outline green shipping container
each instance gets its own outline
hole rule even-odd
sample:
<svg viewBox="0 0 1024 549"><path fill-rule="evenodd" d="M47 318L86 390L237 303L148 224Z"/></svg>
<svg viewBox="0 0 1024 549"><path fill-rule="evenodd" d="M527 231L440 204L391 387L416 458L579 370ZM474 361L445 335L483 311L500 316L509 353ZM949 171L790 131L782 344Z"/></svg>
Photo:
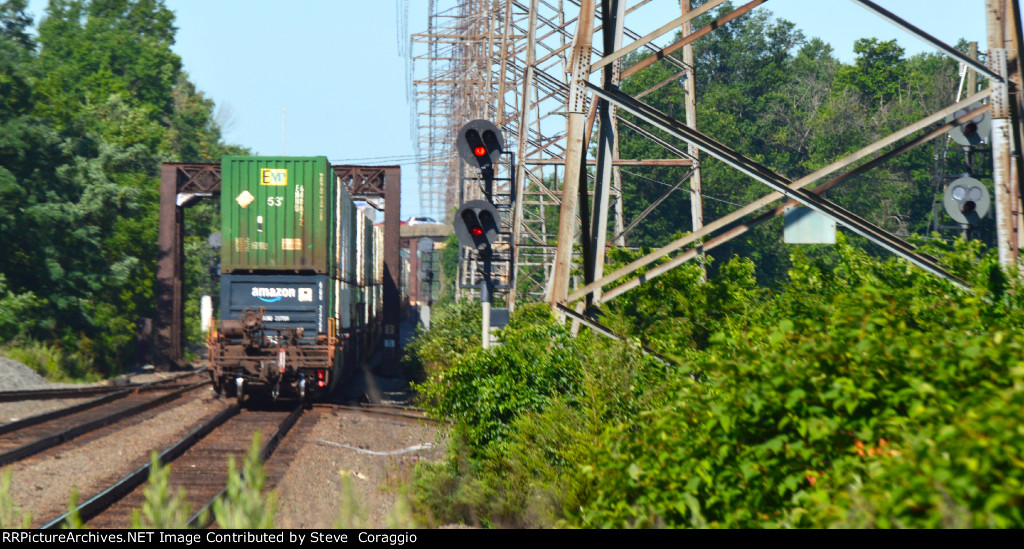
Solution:
<svg viewBox="0 0 1024 549"><path fill-rule="evenodd" d="M223 272L283 271L301 273L335 274L331 247L335 239L333 232L337 229L334 218L336 185L327 157L255 157L227 156L222 159L221 205L223 236L221 267Z"/></svg>

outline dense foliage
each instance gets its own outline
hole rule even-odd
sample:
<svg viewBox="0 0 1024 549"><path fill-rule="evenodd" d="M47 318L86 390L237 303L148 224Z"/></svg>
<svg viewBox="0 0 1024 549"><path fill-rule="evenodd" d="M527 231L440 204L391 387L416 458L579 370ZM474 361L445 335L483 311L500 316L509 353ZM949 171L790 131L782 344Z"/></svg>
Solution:
<svg viewBox="0 0 1024 549"><path fill-rule="evenodd" d="M35 361L30 364L53 375L111 374L134 362L138 319L153 316L159 181L159 163L166 161L212 161L231 148L222 143L213 105L189 80L177 55L171 51L175 36L174 15L161 0L51 0L34 38L25 0L0 1L0 257L0 344L8 355L43 346L49 356L61 357L51 369ZM204 244L213 224L207 207L187 229L188 245ZM204 289L190 283L188 290L193 295Z"/></svg>
<svg viewBox="0 0 1024 549"><path fill-rule="evenodd" d="M712 336L712 344L695 362L704 381L680 383L670 404L604 434L608 443L590 477L599 488L595 498L579 515L583 525L653 524L739 526L858 526L1021 525L1020 504L1022 476L1007 456L1023 443L1019 432L994 435L1009 445L982 451L966 432L1000 429L999 415L1008 413L1021 390L1021 353L1024 337L1019 331L1020 303L979 298L952 288L898 261L876 262L843 243L832 266L795 257L790 285L746 317L753 321L741 330L723 330ZM961 462L970 455L976 466Z"/></svg>
<svg viewBox="0 0 1024 549"><path fill-rule="evenodd" d="M428 506L435 521L478 520L501 525L521 524L525 513L537 524L549 525L558 519L550 511L574 501L578 490L576 468L605 424L622 422L658 399L657 390L649 390L667 377L666 365L640 353L636 346L612 344L600 339L571 337L568 328L557 322L546 305L520 306L501 336L501 344L489 350L480 350L478 338L473 346L435 356L420 350L436 348L453 329L422 334L416 352L426 362L427 379L420 387L429 408L436 416L456 419L452 459L444 463L424 466L417 482L420 506ZM479 315L468 314L474 307L463 305L452 319L461 319L465 326L479 327Z"/></svg>
<svg viewBox="0 0 1024 549"><path fill-rule="evenodd" d="M462 348L431 369L422 389L432 413L454 421L456 442L447 463L421 467L418 479L419 509L441 520L460 520L493 525L781 527L805 526L1000 527L1024 525L1024 470L1019 465L1024 436L1016 421L1024 391L1024 335L1019 328L1024 312L1021 280L1007 281L978 243L929 250L974 284L974 293L964 291L895 259L879 261L841 239L833 251L812 259L798 252L791 259L790 283L776 292L755 288L749 260L733 259L705 284L694 271L662 280L660 309L642 295L604 308L607 322L627 329L633 343L617 343L585 333L575 339L542 308L526 308L502 335L505 345L489 350ZM669 365L639 351L639 341L681 358L682 365Z"/></svg>

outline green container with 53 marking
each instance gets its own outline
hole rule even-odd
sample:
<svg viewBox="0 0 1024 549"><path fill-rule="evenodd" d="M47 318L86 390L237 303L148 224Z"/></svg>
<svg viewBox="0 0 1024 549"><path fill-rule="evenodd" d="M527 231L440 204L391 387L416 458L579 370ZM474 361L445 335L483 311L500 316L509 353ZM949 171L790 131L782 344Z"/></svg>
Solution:
<svg viewBox="0 0 1024 549"><path fill-rule="evenodd" d="M225 273L279 272L301 274L335 274L335 244L340 242L341 227L335 218L335 203L340 199L332 169L326 157L259 157L227 156L222 159L221 206L222 230L221 270Z"/></svg>

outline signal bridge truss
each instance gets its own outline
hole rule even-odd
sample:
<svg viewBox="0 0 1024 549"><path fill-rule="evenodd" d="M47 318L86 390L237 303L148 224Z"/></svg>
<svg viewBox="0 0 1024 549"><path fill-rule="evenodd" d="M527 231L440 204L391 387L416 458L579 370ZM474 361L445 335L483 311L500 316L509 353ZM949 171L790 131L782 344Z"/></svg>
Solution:
<svg viewBox="0 0 1024 549"><path fill-rule="evenodd" d="M473 174L465 175L454 149L457 131L467 121L480 118L492 121L504 131L508 156L500 169L508 181L507 195L516 197L507 216L513 268L508 273L510 307L518 297L543 298L555 305L583 311L586 304L612 299L642 282L630 276L643 267L647 281L720 245L781 214L786 205L803 204L925 270L961 285L965 284L903 240L822 197L823 192L938 137L986 111L991 115L994 198L1000 260L1004 266L1017 264L1021 235L1020 179L1023 136L1021 120L1021 28L1018 2L1010 0L985 0L984 5L963 7L986 10L988 65L976 61L870 0L850 0L989 79L991 86L795 181L775 172L701 132L694 108L695 79L692 43L770 1L757 0L726 5L725 0L710 0L695 8L651 0L431 0L428 30L411 36L413 73L427 75L414 82L420 153L428 159L420 165L421 196L430 215L448 216L461 201L480 197ZM631 166L686 166L688 174L666 192L691 192L691 233L605 276L604 254L609 244L623 244L625 235L665 198L655 199L637 219L625 219L622 204L622 179ZM700 156L716 158L766 187L764 196L708 223L702 217ZM686 100L678 119L645 104L644 95L676 81L684 87ZM660 158L620 158L618 143L620 130L643 136L659 146ZM671 77L630 95L618 89L619 82L657 63L670 67ZM623 70L622 59L635 52L651 54ZM701 27L691 25L701 15Z"/></svg>

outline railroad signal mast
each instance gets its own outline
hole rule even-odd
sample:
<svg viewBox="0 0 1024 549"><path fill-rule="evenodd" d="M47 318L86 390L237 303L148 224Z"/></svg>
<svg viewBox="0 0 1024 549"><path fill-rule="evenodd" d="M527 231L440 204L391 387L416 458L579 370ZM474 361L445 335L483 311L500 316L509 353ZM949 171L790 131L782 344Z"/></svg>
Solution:
<svg viewBox="0 0 1024 549"><path fill-rule="evenodd" d="M989 110L974 117L964 119L969 112L984 106L980 102L948 116L945 121L963 120L950 129L947 137L937 139L935 143L935 162L936 196L929 227L931 231L952 229L962 233L965 238L995 239L995 224L981 225L991 208L992 201L988 186L979 180L993 177L992 169L993 151L991 144L992 115ZM978 92L978 73L966 64L961 64L961 84L957 91L957 101L963 94L972 95ZM978 42L968 42L968 57L974 61L978 58ZM956 223L951 225L941 223L940 209ZM954 142L960 154L959 162L951 162Z"/></svg>
<svg viewBox="0 0 1024 549"><path fill-rule="evenodd" d="M453 221L454 229L462 247L458 289L479 290L483 314L482 331L483 348L489 347L490 339L492 295L497 291L506 292L511 306L514 290L513 245L511 241L511 230L505 230L502 210L509 211L514 201L511 185L505 185L509 192L496 192L496 181L514 182L514 177L498 178L496 173L503 155L512 155L504 151L504 133L494 124L485 120L473 120L460 129L455 147L464 163L460 168L462 175L462 199ZM508 308L495 309L495 326L500 327L507 323ZM483 195L481 199L464 200L465 195L470 194ZM474 168L467 176L464 165Z"/></svg>

